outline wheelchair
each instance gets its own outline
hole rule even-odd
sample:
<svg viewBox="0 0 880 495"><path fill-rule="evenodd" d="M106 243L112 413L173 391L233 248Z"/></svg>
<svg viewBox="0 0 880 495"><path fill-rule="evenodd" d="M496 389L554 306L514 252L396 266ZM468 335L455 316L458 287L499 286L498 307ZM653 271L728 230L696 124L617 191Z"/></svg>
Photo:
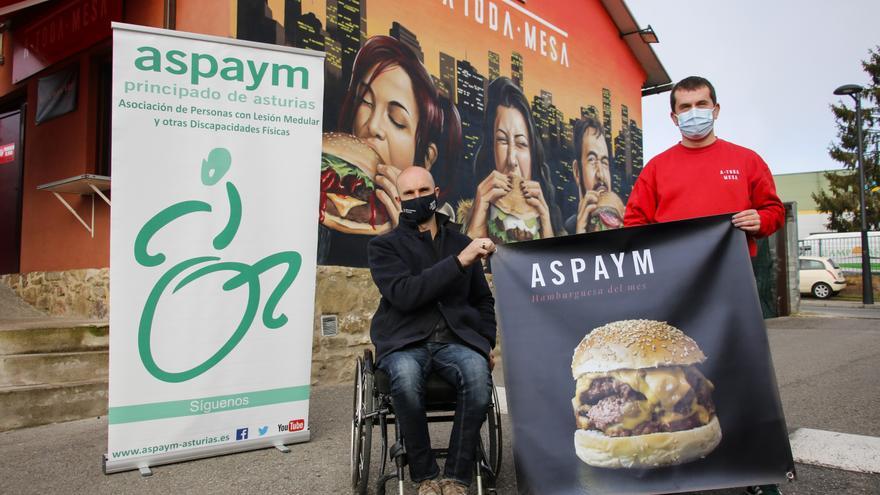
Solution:
<svg viewBox="0 0 880 495"><path fill-rule="evenodd" d="M403 440L397 424L391 402L389 376L375 366L372 351L366 350L362 357L357 358L353 399L353 415L351 427L351 483L353 494L366 495L369 486L373 428L378 423L381 445L381 461L375 484L375 494L382 495L386 493L386 483L392 479L397 479L398 495L404 495L404 469L407 463ZM491 398L486 418L481 427L475 464L475 483L479 495L496 494L496 481L501 465L501 444L502 440L501 417L496 390L493 383ZM427 419L429 423L453 422L456 403L456 389L435 373L431 373L426 381ZM394 425L394 443L389 447L388 425ZM434 453L439 458L446 457L447 449L434 448ZM392 469L388 468L388 461L393 461L396 466Z"/></svg>

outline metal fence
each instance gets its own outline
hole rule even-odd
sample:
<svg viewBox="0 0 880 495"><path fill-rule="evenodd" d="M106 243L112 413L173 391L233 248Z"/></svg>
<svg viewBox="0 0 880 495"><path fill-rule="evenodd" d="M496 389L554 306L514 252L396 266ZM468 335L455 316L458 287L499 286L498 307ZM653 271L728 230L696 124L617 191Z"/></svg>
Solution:
<svg viewBox="0 0 880 495"><path fill-rule="evenodd" d="M830 258L836 262L844 272L853 273L861 273L862 261L861 238L857 236L848 237L821 239L810 239L798 241L799 251L799 256L820 256ZM872 273L880 273L880 236L870 235L869 240L871 269Z"/></svg>

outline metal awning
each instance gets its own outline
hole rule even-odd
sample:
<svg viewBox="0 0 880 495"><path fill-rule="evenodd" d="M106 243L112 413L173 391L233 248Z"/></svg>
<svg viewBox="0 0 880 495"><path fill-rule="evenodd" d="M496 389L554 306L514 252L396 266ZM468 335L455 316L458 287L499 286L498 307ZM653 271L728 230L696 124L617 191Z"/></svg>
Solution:
<svg viewBox="0 0 880 495"><path fill-rule="evenodd" d="M643 85L643 96L669 90L672 81L669 75L650 45L639 36L625 36L624 40L646 73L646 79ZM623 0L602 0L603 5L617 27L619 33L627 33L638 31L640 27Z"/></svg>
<svg viewBox="0 0 880 495"><path fill-rule="evenodd" d="M94 221L95 201L94 196L97 194L109 207L112 201L103 193L110 190L111 178L106 176L90 174L79 175L37 186L37 189L51 192L81 224L94 238ZM70 194L91 197L91 219L88 224L79 214L60 194Z"/></svg>

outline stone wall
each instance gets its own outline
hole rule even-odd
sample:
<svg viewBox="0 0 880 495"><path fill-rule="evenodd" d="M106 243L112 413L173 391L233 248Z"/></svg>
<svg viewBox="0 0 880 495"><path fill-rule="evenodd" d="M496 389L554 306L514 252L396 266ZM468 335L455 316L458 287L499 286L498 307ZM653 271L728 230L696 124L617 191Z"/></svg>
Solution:
<svg viewBox="0 0 880 495"><path fill-rule="evenodd" d="M368 269L331 266L318 266L314 330L313 334L312 385L319 385L341 383L353 380L356 357L362 355L364 350L372 348L369 335L369 328L372 316L378 306L380 295L370 276ZM323 336L320 321L321 315L338 315L338 333L334 336Z"/></svg>
<svg viewBox="0 0 880 495"><path fill-rule="evenodd" d="M99 268L49 272L32 272L28 273L0 275L0 281L11 288L19 297L32 306L52 316L84 317L98 319L106 319L109 314L109 268Z"/></svg>

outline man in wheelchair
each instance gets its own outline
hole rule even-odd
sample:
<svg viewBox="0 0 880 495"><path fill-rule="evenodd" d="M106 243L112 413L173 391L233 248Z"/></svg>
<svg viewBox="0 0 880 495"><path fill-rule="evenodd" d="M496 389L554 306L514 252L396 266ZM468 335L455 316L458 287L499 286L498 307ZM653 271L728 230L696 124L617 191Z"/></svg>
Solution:
<svg viewBox="0 0 880 495"><path fill-rule="evenodd" d="M436 212L438 189L427 169L414 166L403 171L397 178L398 197L393 198L401 209L399 224L395 229L370 241L368 248L369 265L372 277L381 294L380 303L371 323L371 338L376 350L377 366L389 375L392 405L403 437L412 480L419 483L419 495L464 495L472 480L480 427L486 415L492 392L490 368L496 339L494 300L483 272L481 261L496 250L492 241L484 238L472 240L458 231L445 215ZM457 389L457 403L445 467L442 478L430 441L425 403L425 380L431 372L437 373Z"/></svg>

